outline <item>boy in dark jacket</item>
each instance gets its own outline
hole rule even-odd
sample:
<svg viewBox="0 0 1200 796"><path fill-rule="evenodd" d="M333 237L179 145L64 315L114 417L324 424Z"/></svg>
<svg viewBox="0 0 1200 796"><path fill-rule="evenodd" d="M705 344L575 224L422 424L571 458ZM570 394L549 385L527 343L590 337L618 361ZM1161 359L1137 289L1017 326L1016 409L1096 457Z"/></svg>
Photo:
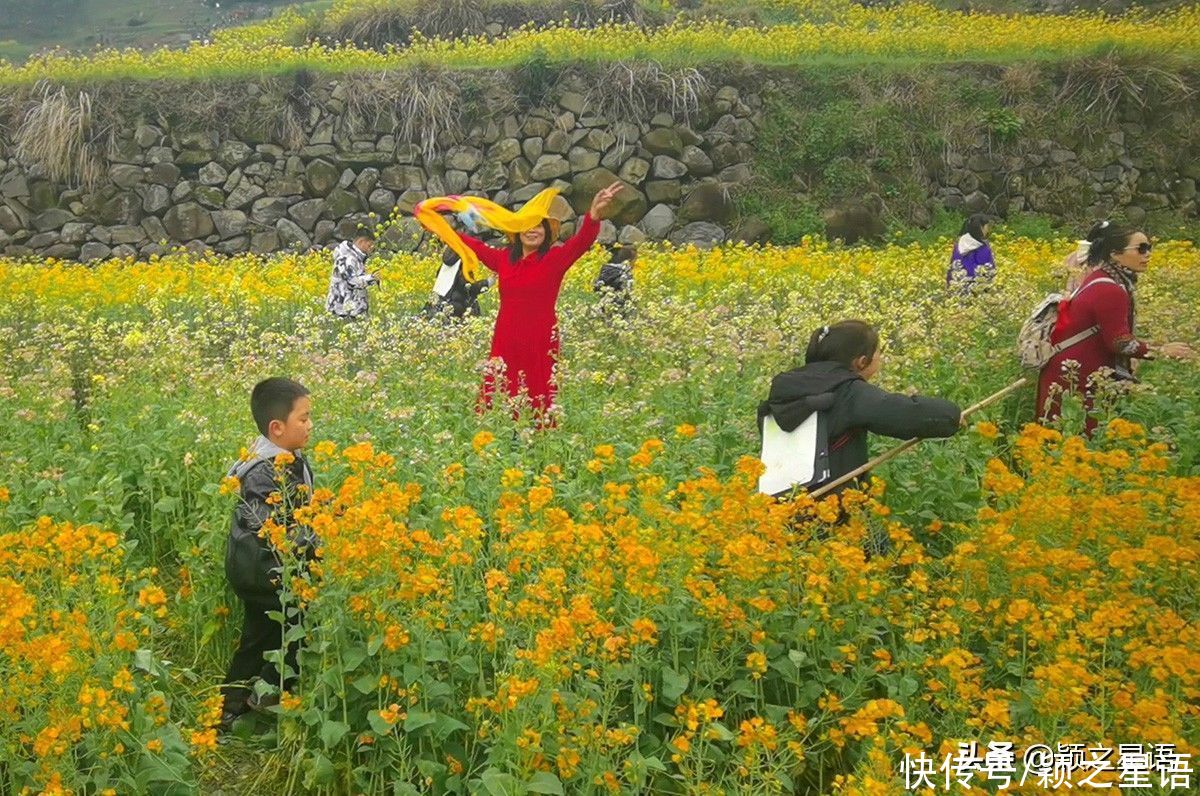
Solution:
<svg viewBox="0 0 1200 796"><path fill-rule="evenodd" d="M223 688L225 699L222 725L226 727L249 709L259 709L277 703L278 697L256 697L249 684L255 677L275 687L281 686L278 665L264 660L265 653L281 649L286 628L299 623L298 610L290 606L285 626L268 616L268 612L284 612L280 597L282 562L276 548L266 536L275 527L283 530L286 543L305 561L314 555L319 541L309 529L296 525L293 512L310 501L313 487L313 474L301 451L312 433L311 404L307 388L287 378L269 378L255 385L251 395L251 411L260 433L247 456L230 467L228 475L238 480L241 500L233 513L225 563L227 580L244 605L245 613L240 643L231 661ZM293 672L297 671L297 643L288 644L284 662Z"/></svg>
<svg viewBox="0 0 1200 796"><path fill-rule="evenodd" d="M801 485L812 491L868 462L867 431L900 439L950 437L963 426L962 412L957 405L945 399L890 393L868 383L881 367L878 332L864 321L846 320L817 330L810 338L804 366L778 375L773 379L768 399L759 405L758 424L762 434L765 420L770 415L783 432L792 432L816 412L824 412L825 439L818 442L817 455L825 466L818 468L813 482Z"/></svg>

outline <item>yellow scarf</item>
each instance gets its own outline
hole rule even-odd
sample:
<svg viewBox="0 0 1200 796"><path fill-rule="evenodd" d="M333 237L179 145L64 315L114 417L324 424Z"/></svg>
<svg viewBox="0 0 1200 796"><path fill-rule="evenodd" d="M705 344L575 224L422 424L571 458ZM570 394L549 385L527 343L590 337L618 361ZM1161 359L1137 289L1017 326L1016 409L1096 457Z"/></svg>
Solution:
<svg viewBox="0 0 1200 796"><path fill-rule="evenodd" d="M419 202L414 208L414 216L421 225L448 245L461 259L463 276L471 283L483 277L478 257L462 240L459 235L439 213L473 211L478 214L486 225L495 230L515 235L535 227L548 217L550 206L558 193L557 189L547 188L528 201L519 211L513 212L485 198L466 196L433 197Z"/></svg>

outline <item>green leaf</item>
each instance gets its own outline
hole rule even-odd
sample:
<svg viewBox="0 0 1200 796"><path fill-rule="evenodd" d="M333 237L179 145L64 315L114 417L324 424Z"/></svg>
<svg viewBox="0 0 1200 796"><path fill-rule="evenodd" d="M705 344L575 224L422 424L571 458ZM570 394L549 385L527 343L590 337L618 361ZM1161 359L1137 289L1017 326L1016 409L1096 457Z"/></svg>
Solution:
<svg viewBox="0 0 1200 796"><path fill-rule="evenodd" d="M806 653L802 651L793 649L794 650L789 650L788 655L789 660L798 668L804 664L807 659Z"/></svg>
<svg viewBox="0 0 1200 796"><path fill-rule="evenodd" d="M564 793L562 784L557 776L549 772L542 771L536 773L526 785L529 792L541 794L551 794L555 796L563 796Z"/></svg>
<svg viewBox="0 0 1200 796"><path fill-rule="evenodd" d="M133 664L135 669L147 673L154 673L154 664L153 655L151 651L147 649L137 649L133 656Z"/></svg>
<svg viewBox="0 0 1200 796"><path fill-rule="evenodd" d="M747 679L740 679L732 682L728 687L727 692L749 698L753 698L757 695L757 691L753 683Z"/></svg>
<svg viewBox="0 0 1200 796"><path fill-rule="evenodd" d="M323 671L319 678L320 682L327 686L333 693L341 693L343 679L340 671L335 668L328 668Z"/></svg>
<svg viewBox="0 0 1200 796"><path fill-rule="evenodd" d="M171 496L167 496L158 500L153 507L154 511L161 513L170 513L176 510L180 504L179 498Z"/></svg>
<svg viewBox="0 0 1200 796"><path fill-rule="evenodd" d="M689 683L689 676L685 673L679 673L668 667L663 669L662 677L663 683L662 692L663 696L672 701L678 700L680 696L684 693Z"/></svg>
<svg viewBox="0 0 1200 796"><path fill-rule="evenodd" d="M648 770L660 773L666 773L667 769L664 763L657 757L644 757L642 762L643 762Z"/></svg>
<svg viewBox="0 0 1200 796"><path fill-rule="evenodd" d="M189 769L189 764L186 758L177 753L155 755L148 753L143 753L138 760L135 778L140 788L140 792L156 792L163 791L163 787L154 787L163 783L179 783L184 781Z"/></svg>
<svg viewBox="0 0 1200 796"><path fill-rule="evenodd" d="M481 776L481 782L490 796L515 796L519 793L518 784L515 778L494 768L488 768Z"/></svg>
<svg viewBox="0 0 1200 796"><path fill-rule="evenodd" d="M384 641L384 637L382 634L374 637L368 642L367 649L368 655L373 656L377 654Z"/></svg>
<svg viewBox="0 0 1200 796"><path fill-rule="evenodd" d="M777 671L789 679L794 681L799 675L799 671L796 665L787 657L779 657L770 661L769 665L773 670Z"/></svg>
<svg viewBox="0 0 1200 796"><path fill-rule="evenodd" d="M419 758L416 764L418 771L425 777L436 780L441 778L448 770L445 765L436 761L425 758Z"/></svg>
<svg viewBox="0 0 1200 796"><path fill-rule="evenodd" d="M434 727L434 734L441 741L454 732L470 729L468 725L448 715L438 714Z"/></svg>
<svg viewBox="0 0 1200 796"><path fill-rule="evenodd" d="M426 647L423 660L427 662L449 662L445 642L435 639L429 641Z"/></svg>
<svg viewBox="0 0 1200 796"><path fill-rule="evenodd" d="M355 679L352 683L352 687L359 692L363 694L369 694L374 692L378 689L379 677L373 674L364 674Z"/></svg>
<svg viewBox="0 0 1200 796"><path fill-rule="evenodd" d="M443 697L452 697L454 693L454 689L449 683L441 681L433 681L426 684L424 690L426 698L430 700L434 700Z"/></svg>
<svg viewBox="0 0 1200 796"><path fill-rule="evenodd" d="M772 724L783 724L787 719L788 714L793 710L789 707L771 704L764 704L764 713Z"/></svg>
<svg viewBox="0 0 1200 796"><path fill-rule="evenodd" d="M420 729L433 724L437 722L437 714L428 712L418 711L410 711L407 716L404 723L404 730L407 732L414 732Z"/></svg>
<svg viewBox="0 0 1200 796"><path fill-rule="evenodd" d="M344 738L350 729L349 725L342 722L330 720L325 720L322 724L319 733L321 739L326 749L331 749Z"/></svg>
<svg viewBox="0 0 1200 796"><path fill-rule="evenodd" d="M717 736L720 740L728 742L733 740L735 736L729 729L719 722L714 722L709 725L711 729Z"/></svg>
<svg viewBox="0 0 1200 796"><path fill-rule="evenodd" d="M222 623L215 620L208 620L203 626L199 644L202 648L210 641L217 631L221 629Z"/></svg>
<svg viewBox="0 0 1200 796"><path fill-rule="evenodd" d="M311 759L308 774L305 779L305 786L309 788L327 786L333 783L336 776L336 771L332 762L323 754L316 751Z"/></svg>
<svg viewBox="0 0 1200 796"><path fill-rule="evenodd" d="M342 659L342 672L347 673L354 671L368 656L368 649L364 646L360 644L351 647L343 652Z"/></svg>

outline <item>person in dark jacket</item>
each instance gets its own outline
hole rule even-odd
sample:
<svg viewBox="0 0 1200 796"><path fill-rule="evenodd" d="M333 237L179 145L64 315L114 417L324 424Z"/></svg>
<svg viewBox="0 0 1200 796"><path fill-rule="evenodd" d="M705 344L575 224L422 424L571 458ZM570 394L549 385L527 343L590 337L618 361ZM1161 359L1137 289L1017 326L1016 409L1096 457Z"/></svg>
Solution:
<svg viewBox="0 0 1200 796"><path fill-rule="evenodd" d="M314 474L302 454L311 432L311 401L306 387L286 378L268 378L255 386L251 395L251 411L260 434L247 454L230 468L228 476L237 479L241 499L233 512L225 562L226 579L244 606L244 622L238 648L232 657L222 690L225 698L222 726L228 728L236 718L249 710L277 704L278 696L258 698L252 691L251 681L258 678L275 687L288 687L290 682L280 683L278 664L263 660L266 653L281 649L286 626L269 617L268 612L285 612L281 600L282 561L275 544L259 535L266 524L283 529L290 551L303 561L313 558L319 542L311 530L294 522L294 511L311 500ZM284 662L293 672L297 671L297 643L288 644ZM289 607L287 625L299 623L298 609Z"/></svg>
<svg viewBox="0 0 1200 796"><path fill-rule="evenodd" d="M593 285L593 291L601 296L601 309L606 310L613 310L623 315L628 311L633 283L633 269L636 259L636 249L632 246L609 246L609 261L603 265Z"/></svg>
<svg viewBox="0 0 1200 796"><path fill-rule="evenodd" d="M495 283L495 276L476 282L468 282L463 274L460 260L453 250L446 246L443 252L441 264L434 286L432 299L425 305L423 312L427 320L438 318L461 319L468 315L476 317L481 316L481 310L478 300L479 296L489 291Z"/></svg>
<svg viewBox="0 0 1200 796"><path fill-rule="evenodd" d="M818 453L828 464L813 482L805 485L811 491L852 471L868 461L868 432L900 439L950 437L961 428L963 422L961 409L952 402L941 398L905 395L887 392L869 383L881 367L878 333L871 325L859 320L845 320L816 330L810 337L804 366L777 375L772 381L768 398L759 405L758 424L761 435L765 419L770 415L783 432L794 431L815 412L824 412L828 443ZM855 486L853 481L842 488Z"/></svg>
<svg viewBox="0 0 1200 796"><path fill-rule="evenodd" d="M946 279L947 285L967 294L976 286L989 284L994 279L996 267L993 254L987 240L991 229L990 217L984 214L973 214L965 221L953 249Z"/></svg>

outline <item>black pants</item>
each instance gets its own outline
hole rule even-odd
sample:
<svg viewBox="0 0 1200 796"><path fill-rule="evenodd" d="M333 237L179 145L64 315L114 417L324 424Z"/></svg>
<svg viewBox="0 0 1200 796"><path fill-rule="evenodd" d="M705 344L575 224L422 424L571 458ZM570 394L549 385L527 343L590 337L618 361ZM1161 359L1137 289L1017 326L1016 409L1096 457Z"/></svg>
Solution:
<svg viewBox="0 0 1200 796"><path fill-rule="evenodd" d="M285 631L300 624L299 610L290 605L287 612L291 614L285 625L268 616L268 612L281 612L283 608L277 596L248 598L239 594L244 604L245 614L239 645L232 658L222 689L225 698L224 711L238 715L247 712L247 700L251 693L250 681L257 677L274 686L281 686L278 664L264 659L266 653L282 649ZM297 655L300 643L296 640L288 644L284 662L294 672L298 672ZM285 690L294 686L294 677L281 684Z"/></svg>

